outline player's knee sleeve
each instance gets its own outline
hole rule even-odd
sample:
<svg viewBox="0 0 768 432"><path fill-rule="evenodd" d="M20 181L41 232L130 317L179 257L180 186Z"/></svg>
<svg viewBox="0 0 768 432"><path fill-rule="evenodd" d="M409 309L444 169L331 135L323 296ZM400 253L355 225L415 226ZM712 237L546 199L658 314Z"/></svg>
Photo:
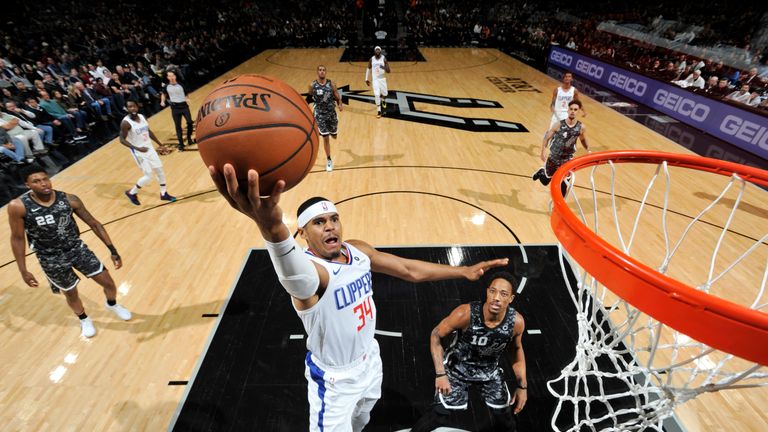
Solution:
<svg viewBox="0 0 768 432"><path fill-rule="evenodd" d="M151 182L151 177L148 175L146 174L143 176L136 182L137 186L142 187Z"/></svg>
<svg viewBox="0 0 768 432"><path fill-rule="evenodd" d="M286 240L276 243L265 241L266 248L268 252L279 279L283 286L290 295L299 299L306 299L314 295L318 288L319 284L319 276L315 267L307 255L303 252L294 238L291 236Z"/></svg>
<svg viewBox="0 0 768 432"><path fill-rule="evenodd" d="M163 168L155 168L154 170L158 180L160 184L166 184L166 179Z"/></svg>

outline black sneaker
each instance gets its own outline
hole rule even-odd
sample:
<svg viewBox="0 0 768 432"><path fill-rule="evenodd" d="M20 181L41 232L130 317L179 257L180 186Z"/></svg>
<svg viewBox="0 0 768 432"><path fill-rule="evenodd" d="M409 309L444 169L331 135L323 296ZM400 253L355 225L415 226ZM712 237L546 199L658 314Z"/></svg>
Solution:
<svg viewBox="0 0 768 432"><path fill-rule="evenodd" d="M131 202L133 204L137 206L140 205L140 202L136 194L132 194L128 191L125 191L125 194Z"/></svg>

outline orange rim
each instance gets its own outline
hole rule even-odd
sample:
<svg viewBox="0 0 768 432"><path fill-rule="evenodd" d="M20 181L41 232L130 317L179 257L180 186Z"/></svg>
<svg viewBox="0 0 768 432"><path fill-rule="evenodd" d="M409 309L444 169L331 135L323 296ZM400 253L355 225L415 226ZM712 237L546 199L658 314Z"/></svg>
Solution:
<svg viewBox="0 0 768 432"><path fill-rule="evenodd" d="M571 160L558 169L552 179L550 190L553 200L551 226L562 246L585 270L603 285L641 311L678 331L714 348L763 365L768 365L768 314L705 293L662 274L643 264L614 247L586 227L570 209L561 194L559 185L569 173L588 167L609 163L640 163L659 164L665 160L669 166L684 167L729 176L736 173L746 181L768 188L768 171L714 159L697 156L649 151L611 151L591 154Z"/></svg>

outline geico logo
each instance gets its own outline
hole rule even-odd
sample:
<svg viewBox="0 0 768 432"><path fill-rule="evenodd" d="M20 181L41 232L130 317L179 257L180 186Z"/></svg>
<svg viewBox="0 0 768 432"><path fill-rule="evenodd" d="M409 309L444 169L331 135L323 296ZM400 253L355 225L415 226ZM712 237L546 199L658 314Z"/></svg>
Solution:
<svg viewBox="0 0 768 432"><path fill-rule="evenodd" d="M658 105L674 111L699 122L703 122L709 116L710 108L706 105L698 103L693 100L665 90L659 89L655 94L653 98L653 102Z"/></svg>
<svg viewBox="0 0 768 432"><path fill-rule="evenodd" d="M768 150L768 127L746 120L734 115L728 115L723 120L720 126L720 130L725 133L746 142L756 145L765 150Z"/></svg>
<svg viewBox="0 0 768 432"><path fill-rule="evenodd" d="M578 60L575 66L576 70L595 78L600 79L604 72L604 68L600 66L594 64L583 60Z"/></svg>
<svg viewBox="0 0 768 432"><path fill-rule="evenodd" d="M612 72L609 76L608 81L609 84L620 89L623 89L638 96L643 96L647 89L646 83L616 72Z"/></svg>
<svg viewBox="0 0 768 432"><path fill-rule="evenodd" d="M555 62L566 66L570 66L572 64L573 58L572 56L567 54L552 50L551 54L550 59Z"/></svg>

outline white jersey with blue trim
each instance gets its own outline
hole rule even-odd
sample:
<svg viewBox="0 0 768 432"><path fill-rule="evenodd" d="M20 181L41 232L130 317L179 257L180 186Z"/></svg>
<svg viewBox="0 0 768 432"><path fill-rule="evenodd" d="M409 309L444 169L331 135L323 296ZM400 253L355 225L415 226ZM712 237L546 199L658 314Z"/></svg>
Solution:
<svg viewBox="0 0 768 432"><path fill-rule="evenodd" d="M556 114L567 114L570 102L574 99L575 93L575 87L571 86L567 91L560 87L557 88L557 94L555 102L554 110ZM559 119L562 120L562 118Z"/></svg>
<svg viewBox="0 0 768 432"><path fill-rule="evenodd" d="M328 286L318 302L309 309L297 312L308 335L307 348L324 365L335 367L342 367L350 364L370 351L374 338L376 319L376 309L373 297L371 267L370 258L361 251L348 243L343 243L342 251L347 250L347 263L330 262L306 252L314 262L326 268L329 276Z"/></svg>
<svg viewBox="0 0 768 432"><path fill-rule="evenodd" d="M138 114L138 121L134 121L130 115L125 116L123 120L128 122L131 127L128 131L126 139L129 143L138 148L146 148L147 152L142 152L131 149L132 154L137 159L137 163L140 164L143 159L158 163L160 162L159 157L151 141L149 133L149 125L145 118L142 114Z"/></svg>
<svg viewBox="0 0 768 432"><path fill-rule="evenodd" d="M377 59L375 55L371 57L371 61L372 75L374 79L385 79L386 69L385 57L383 54Z"/></svg>

